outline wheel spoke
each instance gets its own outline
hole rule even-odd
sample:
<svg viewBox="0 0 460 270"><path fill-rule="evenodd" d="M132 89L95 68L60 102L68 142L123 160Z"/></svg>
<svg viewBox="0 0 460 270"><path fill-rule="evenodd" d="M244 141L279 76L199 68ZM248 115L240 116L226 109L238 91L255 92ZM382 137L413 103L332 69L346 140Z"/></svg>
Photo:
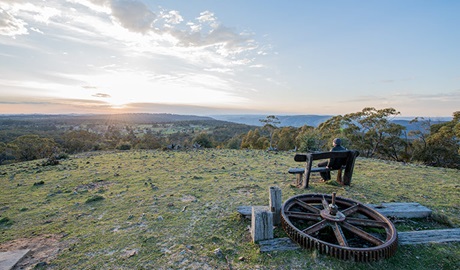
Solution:
<svg viewBox="0 0 460 270"><path fill-rule="evenodd" d="M341 223L342 227L348 230L365 240L377 246L382 245L384 242L378 238L346 222Z"/></svg>
<svg viewBox="0 0 460 270"><path fill-rule="evenodd" d="M289 211L285 212L286 216L290 218L295 218L307 220L316 221L321 221L322 219L320 215L318 214L307 213L303 212L292 211Z"/></svg>
<svg viewBox="0 0 460 270"><path fill-rule="evenodd" d="M303 230L302 231L307 234L312 234L319 231L327 226L327 221L325 220L323 220Z"/></svg>
<svg viewBox="0 0 460 270"><path fill-rule="evenodd" d="M354 213L359 209L359 205L357 204L356 204L352 206L342 211L341 210L342 214L344 214L346 216L347 216Z"/></svg>
<svg viewBox="0 0 460 270"><path fill-rule="evenodd" d="M329 210L329 204L323 195L322 200L322 204L324 209Z"/></svg>
<svg viewBox="0 0 460 270"><path fill-rule="evenodd" d="M369 219L351 218L347 218L346 221L350 224L363 226L368 227L381 227L385 228L387 226L385 222L381 221L373 220Z"/></svg>
<svg viewBox="0 0 460 270"><path fill-rule="evenodd" d="M298 199L295 200L295 201L297 204L301 206L307 210L308 210L314 213L319 214L320 212L320 210L319 209L304 202Z"/></svg>
<svg viewBox="0 0 460 270"><path fill-rule="evenodd" d="M334 222L331 226L333 230L337 240L341 246L346 247L348 247L348 244L346 239L341 228L337 222Z"/></svg>

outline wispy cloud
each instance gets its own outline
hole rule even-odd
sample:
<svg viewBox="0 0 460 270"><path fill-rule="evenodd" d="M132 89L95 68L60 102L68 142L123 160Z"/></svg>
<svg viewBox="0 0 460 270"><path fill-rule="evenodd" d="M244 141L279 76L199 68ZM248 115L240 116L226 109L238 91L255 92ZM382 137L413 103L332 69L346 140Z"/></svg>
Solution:
<svg viewBox="0 0 460 270"><path fill-rule="evenodd" d="M110 98L111 96L112 95L101 93L97 93L91 96L94 96L92 97L103 98Z"/></svg>

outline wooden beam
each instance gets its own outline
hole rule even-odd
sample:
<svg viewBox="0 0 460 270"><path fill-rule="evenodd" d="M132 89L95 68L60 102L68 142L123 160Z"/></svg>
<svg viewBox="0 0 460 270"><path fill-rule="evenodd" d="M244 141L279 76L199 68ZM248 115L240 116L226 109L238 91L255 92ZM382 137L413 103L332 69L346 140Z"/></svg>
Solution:
<svg viewBox="0 0 460 270"><path fill-rule="evenodd" d="M293 242L290 238L286 237L284 238L277 238L268 240L260 241L259 240L260 252L283 251L296 250L300 248L300 247L297 243Z"/></svg>
<svg viewBox="0 0 460 270"><path fill-rule="evenodd" d="M412 202L414 203L382 203L377 205L375 204L367 204L366 206L370 207L374 209L380 213L388 217L407 218L422 218L430 216L432 214L432 210L418 203Z"/></svg>
<svg viewBox="0 0 460 270"><path fill-rule="evenodd" d="M412 231L404 232L398 232L398 240L399 244L403 245L416 244L437 243L452 242L460 242L460 228L455 228L453 229L431 230Z"/></svg>
<svg viewBox="0 0 460 270"><path fill-rule="evenodd" d="M418 203L384 203L380 204L367 204L365 205L374 209L380 213L388 217L407 218L422 218L430 216L432 212L430 209ZM241 206L236 209L240 214L248 218L251 218L252 210L252 206Z"/></svg>
<svg viewBox="0 0 460 270"><path fill-rule="evenodd" d="M401 245L424 244L435 243L460 242L460 228L452 228L454 229L431 230L400 232L398 234L398 244ZM259 242L260 250L261 252L282 251L301 249L299 245L287 237L282 238L277 238L269 240Z"/></svg>
<svg viewBox="0 0 460 270"><path fill-rule="evenodd" d="M13 269L14 266L24 257L30 252L30 249L20 249L22 250L17 250L2 252L0 252L0 269L8 270Z"/></svg>

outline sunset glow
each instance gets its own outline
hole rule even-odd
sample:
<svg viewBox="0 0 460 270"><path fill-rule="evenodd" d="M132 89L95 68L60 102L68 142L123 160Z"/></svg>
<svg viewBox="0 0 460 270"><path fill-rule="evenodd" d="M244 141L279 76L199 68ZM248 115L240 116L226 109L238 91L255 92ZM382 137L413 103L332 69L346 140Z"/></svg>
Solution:
<svg viewBox="0 0 460 270"><path fill-rule="evenodd" d="M460 3L453 1L442 2L396 1L367 2L339 1L328 3L312 1L292 1L278 4L256 1L206 2L82 0L27 1L0 1L0 114L21 113L67 113L132 112L243 113L312 114L342 114L360 110L365 107L394 107L405 116L449 116L458 109L460 101L460 33L453 27L460 24Z"/></svg>

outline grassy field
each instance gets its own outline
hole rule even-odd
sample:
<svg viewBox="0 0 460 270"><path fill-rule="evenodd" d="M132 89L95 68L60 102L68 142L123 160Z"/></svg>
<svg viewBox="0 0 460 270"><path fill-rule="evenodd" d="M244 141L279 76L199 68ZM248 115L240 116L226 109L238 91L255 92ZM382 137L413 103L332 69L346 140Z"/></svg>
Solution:
<svg viewBox="0 0 460 270"><path fill-rule="evenodd" d="M395 256L389 259L369 264L340 261L309 250L282 252L260 253L257 246L251 242L249 230L250 220L240 217L235 210L239 205L268 205L268 190L270 186L278 186L282 189L283 201L292 196L303 193L332 193L366 203L399 202L417 202L432 209L436 219L399 221L395 224L398 230L419 230L460 226L460 172L455 170L358 158L351 187L343 187L317 181L320 176L313 176L310 189L302 190L290 186L295 177L287 173L288 168L300 165L293 161L293 154L246 150L200 150L196 151L138 151L91 153L75 155L55 166L41 166L41 161L36 161L0 166L0 250L10 247L24 247L29 243L56 248L43 253L43 258L30 259L31 266L41 262L49 269L460 269L460 243L400 246ZM285 237L284 231L276 229L276 237Z"/></svg>

